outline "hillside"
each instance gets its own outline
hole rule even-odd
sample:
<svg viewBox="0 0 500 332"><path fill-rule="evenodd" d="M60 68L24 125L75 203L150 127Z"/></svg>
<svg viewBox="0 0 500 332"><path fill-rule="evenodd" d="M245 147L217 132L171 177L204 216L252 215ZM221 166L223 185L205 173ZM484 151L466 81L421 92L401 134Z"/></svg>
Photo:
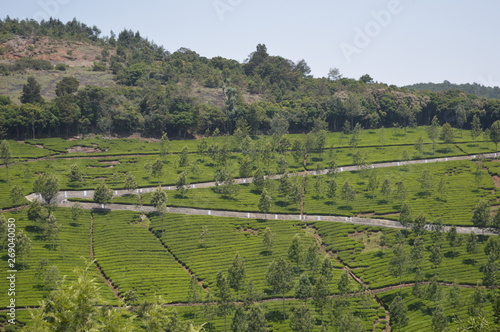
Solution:
<svg viewBox="0 0 500 332"><path fill-rule="evenodd" d="M265 44L258 44L245 63L221 57L207 58L187 48L171 52L133 31L125 30L107 37L101 37L99 29L74 20L66 23L56 20L40 22L6 18L0 22L0 95L7 96L0 101L0 133L9 138L45 137L102 134L109 136L128 136L136 132L145 136L159 138L165 131L171 136L187 138L238 133L245 135L274 134L283 132L300 133L322 130L350 132L358 122L362 128L399 127L405 128L430 124L434 117L442 124L447 122L456 127L471 128L473 119L484 129L500 118L500 100L484 98L454 90L434 92L412 90L375 82L367 73L358 79L344 78L337 79L315 78L310 76L310 69L305 60L294 62L283 57L270 55ZM35 78L27 85L29 76ZM29 89L23 94L25 84Z"/></svg>
<svg viewBox="0 0 500 332"><path fill-rule="evenodd" d="M476 83L468 84L454 84L447 81L442 82L444 83L419 83L411 85L405 86L403 88L413 89L421 91L426 91L437 92L451 90L458 90L466 93L475 95L479 97L486 98L493 98L500 99L500 87L497 86L493 87L489 87Z"/></svg>

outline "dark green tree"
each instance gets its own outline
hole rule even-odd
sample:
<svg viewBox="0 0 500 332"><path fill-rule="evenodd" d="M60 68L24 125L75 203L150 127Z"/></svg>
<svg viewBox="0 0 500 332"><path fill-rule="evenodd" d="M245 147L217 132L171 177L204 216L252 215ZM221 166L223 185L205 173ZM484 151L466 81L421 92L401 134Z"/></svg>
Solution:
<svg viewBox="0 0 500 332"><path fill-rule="evenodd" d="M9 182L9 166L11 161L10 161L12 157L12 153L10 147L10 146L7 140L3 140L0 144L0 157L6 169L6 180L8 184Z"/></svg>
<svg viewBox="0 0 500 332"><path fill-rule="evenodd" d="M295 308L293 309L292 314L290 318L290 327L293 331L304 332L314 331L315 319L314 314L310 308L305 304L300 304Z"/></svg>
<svg viewBox="0 0 500 332"><path fill-rule="evenodd" d="M79 82L76 78L72 77L63 77L63 79L56 84L55 94L59 97L75 93L78 89L80 83Z"/></svg>
<svg viewBox="0 0 500 332"><path fill-rule="evenodd" d="M409 259L408 254L404 245L402 244L396 244L393 248L393 256L389 262L389 271L391 275L398 278L401 285L403 277L407 272L409 267Z"/></svg>
<svg viewBox="0 0 500 332"><path fill-rule="evenodd" d="M29 76L27 80L27 84L23 85L23 90L22 94L20 98L21 103L25 104L29 103L30 104L41 104L45 103L41 95L41 87L40 85L33 76Z"/></svg>
<svg viewBox="0 0 500 332"><path fill-rule="evenodd" d="M40 194L45 203L50 208L56 204L58 194L59 190L59 181L57 177L53 174L45 173L38 175L34 183L33 187L33 191Z"/></svg>
<svg viewBox="0 0 500 332"><path fill-rule="evenodd" d="M308 298L312 297L313 286L312 285L310 279L310 277L305 272L301 274L296 288L295 297L306 302Z"/></svg>
<svg viewBox="0 0 500 332"><path fill-rule="evenodd" d="M284 319L286 318L285 309L285 293L289 291L293 288L293 283L294 275L292 269L284 258L281 257L277 260L273 260L270 264L267 271L266 276L266 280L269 286L270 286L274 293L281 293L283 301L282 303L283 307L283 315Z"/></svg>
<svg viewBox="0 0 500 332"><path fill-rule="evenodd" d="M448 323L448 319L444 311L444 308L442 304L438 304L434 310L432 314L432 321L431 319L433 331L437 332L441 332L446 330Z"/></svg>
<svg viewBox="0 0 500 332"><path fill-rule="evenodd" d="M271 207L272 203L272 199L270 195L268 193L266 189L263 189L260 196L258 204L259 211L263 213L268 213Z"/></svg>
<svg viewBox="0 0 500 332"><path fill-rule="evenodd" d="M391 326L398 329L402 329L403 327L407 326L409 322L409 318L407 316L407 307L403 299L400 295L397 295L392 301L389 306L389 310L391 314Z"/></svg>
<svg viewBox="0 0 500 332"><path fill-rule="evenodd" d="M276 234L272 233L271 228L267 227L266 227L262 241L267 251L267 252L271 252L274 242L275 235Z"/></svg>
<svg viewBox="0 0 500 332"><path fill-rule="evenodd" d="M94 191L93 201L96 203L104 205L104 206L110 202L113 196L113 190L108 187L105 183L106 182L100 182L99 184Z"/></svg>
<svg viewBox="0 0 500 332"><path fill-rule="evenodd" d="M239 291L243 288L244 284L244 280L246 275L245 261L240 255L238 251L235 256L231 266L228 270L228 276L229 286L236 291L238 298Z"/></svg>
<svg viewBox="0 0 500 332"><path fill-rule="evenodd" d="M500 120L496 120L491 126L489 135L490 139L495 145L495 151L498 151L498 144L500 141Z"/></svg>
<svg viewBox="0 0 500 332"><path fill-rule="evenodd" d="M296 264L297 270L299 267L299 265L301 261L302 255L302 248L300 236L297 233L293 238L291 244L288 249L288 259L292 262Z"/></svg>

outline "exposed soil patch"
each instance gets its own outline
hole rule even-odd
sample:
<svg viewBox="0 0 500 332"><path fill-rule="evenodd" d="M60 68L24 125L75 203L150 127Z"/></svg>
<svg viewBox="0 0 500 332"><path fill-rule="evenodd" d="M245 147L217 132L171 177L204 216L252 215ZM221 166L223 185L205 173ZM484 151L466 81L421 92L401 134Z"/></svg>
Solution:
<svg viewBox="0 0 500 332"><path fill-rule="evenodd" d="M499 188L500 186L500 177L496 175L494 175L493 174L492 179L496 188Z"/></svg>
<svg viewBox="0 0 500 332"><path fill-rule="evenodd" d="M241 227L237 229L238 232L249 233L247 234L257 235L259 234L259 230L251 228L250 228Z"/></svg>
<svg viewBox="0 0 500 332"><path fill-rule="evenodd" d="M83 146L74 146L72 147L67 149L68 153L90 153L103 152L103 150L99 148Z"/></svg>
<svg viewBox="0 0 500 332"><path fill-rule="evenodd" d="M107 179L106 177L96 177L98 178L94 178L94 180L102 180L103 181Z"/></svg>
<svg viewBox="0 0 500 332"><path fill-rule="evenodd" d="M121 163L122 162L118 161L114 160L116 161L98 161L99 163L112 165L116 165Z"/></svg>

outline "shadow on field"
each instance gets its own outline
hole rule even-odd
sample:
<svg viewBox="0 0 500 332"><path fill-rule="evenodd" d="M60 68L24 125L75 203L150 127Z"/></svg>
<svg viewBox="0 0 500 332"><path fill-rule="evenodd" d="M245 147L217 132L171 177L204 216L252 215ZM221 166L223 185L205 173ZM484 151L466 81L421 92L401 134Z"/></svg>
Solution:
<svg viewBox="0 0 500 332"><path fill-rule="evenodd" d="M267 321L270 322L282 322L284 317L283 318L283 313L277 310L272 310L274 311L271 311L265 315Z"/></svg>
<svg viewBox="0 0 500 332"><path fill-rule="evenodd" d="M474 265L478 262L474 259L468 258L470 259L463 259L462 263L466 265Z"/></svg>

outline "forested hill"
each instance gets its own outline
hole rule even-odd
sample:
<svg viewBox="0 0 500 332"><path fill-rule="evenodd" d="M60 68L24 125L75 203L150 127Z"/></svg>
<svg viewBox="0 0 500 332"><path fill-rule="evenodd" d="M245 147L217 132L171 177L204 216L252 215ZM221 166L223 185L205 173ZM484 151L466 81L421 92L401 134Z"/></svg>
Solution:
<svg viewBox="0 0 500 332"><path fill-rule="evenodd" d="M485 98L495 98L500 99L500 87L497 86L493 87L489 87L476 83L468 84L454 84L447 81L442 82L444 83L419 83L407 86L405 88L418 90L421 91L428 91L437 92L449 90L458 90L470 94Z"/></svg>
<svg viewBox="0 0 500 332"><path fill-rule="evenodd" d="M473 119L485 129L500 118L500 100L484 98L454 90L436 92L411 90L376 82L367 74L357 79L343 78L333 69L328 78L314 78L310 76L310 69L305 60L295 62L280 56L271 55L266 46L260 43L244 63L222 57L206 58L187 48L171 52L145 38L138 32L126 30L103 37L98 27L91 27L75 20L65 23L54 19L40 22L7 18L0 21L0 91L0 135L9 138L60 136L70 136L82 134L127 135L138 132L145 136L160 137L165 131L169 136L186 137L208 136L238 133L244 135L307 132L314 130L349 131L358 123L365 128L426 125L435 117L442 123L448 122L455 126L469 128Z"/></svg>

